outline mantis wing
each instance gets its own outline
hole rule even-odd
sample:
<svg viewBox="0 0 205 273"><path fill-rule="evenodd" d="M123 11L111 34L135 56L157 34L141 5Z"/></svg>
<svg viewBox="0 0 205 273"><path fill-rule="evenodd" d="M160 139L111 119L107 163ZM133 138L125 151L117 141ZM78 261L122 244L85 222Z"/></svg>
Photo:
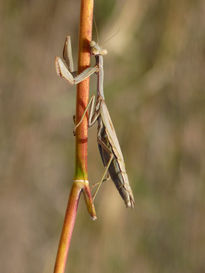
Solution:
<svg viewBox="0 0 205 273"><path fill-rule="evenodd" d="M101 139L106 145L110 152L111 153L113 153L114 157L110 165L109 169L109 173L119 192L125 202L126 206L129 207L134 207L134 199L132 191L129 182L127 174L125 167L124 159L122 154L118 139L113 125L106 105L104 101L102 101L101 104L101 118L104 125L102 129L101 130ZM106 166L109 160L110 156L109 152L106 150L99 144L99 148L100 152L103 162L104 166Z"/></svg>

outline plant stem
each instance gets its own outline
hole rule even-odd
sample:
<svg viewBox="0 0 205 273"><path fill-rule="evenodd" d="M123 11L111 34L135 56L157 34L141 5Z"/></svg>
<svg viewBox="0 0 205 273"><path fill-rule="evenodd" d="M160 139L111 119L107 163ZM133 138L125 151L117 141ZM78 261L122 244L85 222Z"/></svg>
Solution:
<svg viewBox="0 0 205 273"><path fill-rule="evenodd" d="M66 262L71 239L76 217L77 210L80 193L82 189L82 187L80 187L74 182L71 190L68 202L67 209L65 215L63 227L60 240L59 245L58 251L55 264L54 273L63 273L65 270Z"/></svg>
<svg viewBox="0 0 205 273"><path fill-rule="evenodd" d="M75 174L73 183L69 198L59 245L55 264L54 273L64 273L71 239L76 217L78 205L79 200L81 192L83 191L87 207L92 219L96 219L96 215L95 210L93 203L88 181L87 166L87 150L88 132L87 115L76 131L76 161ZM80 26L79 37L79 44L78 67L78 72L80 72L90 65L90 59L89 44L91 40L92 34L92 28L93 12L94 0L81 0ZM79 121L85 109L88 102L89 96L89 78L78 84L77 89L76 114L76 123Z"/></svg>
<svg viewBox="0 0 205 273"><path fill-rule="evenodd" d="M79 74L83 70L90 65L90 55L89 48L90 50L89 42L91 41L92 33L93 6L93 0L81 0L81 10L80 23L79 44L78 67ZM88 133L87 118L84 118L83 121L77 129L76 134L76 168L75 177L78 179L87 179L87 143ZM88 102L89 96L89 78L81 82L77 87L76 113L76 124L79 121L85 109Z"/></svg>

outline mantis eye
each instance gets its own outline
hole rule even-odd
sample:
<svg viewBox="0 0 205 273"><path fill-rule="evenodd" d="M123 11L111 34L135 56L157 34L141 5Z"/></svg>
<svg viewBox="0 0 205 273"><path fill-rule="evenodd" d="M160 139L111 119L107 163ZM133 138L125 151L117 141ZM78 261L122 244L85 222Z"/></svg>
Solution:
<svg viewBox="0 0 205 273"><path fill-rule="evenodd" d="M101 54L103 55L107 55L108 51L106 49L102 49L104 50L101 50Z"/></svg>
<svg viewBox="0 0 205 273"><path fill-rule="evenodd" d="M95 41L91 41L90 43L90 47L94 47L96 44L96 42Z"/></svg>

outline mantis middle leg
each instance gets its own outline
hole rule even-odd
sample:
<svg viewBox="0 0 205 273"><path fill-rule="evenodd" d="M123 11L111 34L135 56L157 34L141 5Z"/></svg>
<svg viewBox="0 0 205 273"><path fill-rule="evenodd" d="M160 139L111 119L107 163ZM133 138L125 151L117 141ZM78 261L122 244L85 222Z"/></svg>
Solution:
<svg viewBox="0 0 205 273"><path fill-rule="evenodd" d="M74 130L74 136L76 131L76 130L81 123L82 123L83 119L85 116L85 115L89 108L90 108L88 123L89 128L90 127L93 126L96 121L98 118L100 114L100 101L96 102L96 105L95 102L95 95L93 95L90 100L79 122L75 125Z"/></svg>

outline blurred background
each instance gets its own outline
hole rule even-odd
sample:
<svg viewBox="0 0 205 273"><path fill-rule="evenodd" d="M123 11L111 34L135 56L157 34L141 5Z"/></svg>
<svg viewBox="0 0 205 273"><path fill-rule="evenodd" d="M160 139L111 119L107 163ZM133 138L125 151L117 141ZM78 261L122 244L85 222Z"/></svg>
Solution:
<svg viewBox="0 0 205 273"><path fill-rule="evenodd" d="M158 0L97 0L95 4L95 17L98 30L99 43L109 51L105 59L105 89L106 101L121 145L136 203L135 209L126 209L123 202L111 181L104 184L95 202L98 220L93 223L88 214L82 197L80 201L66 272L79 273L109 272L116 273L134 272L147 273L198 273L205 272L205 200L204 196L205 160L205 91L205 2L201 0L170 0L166 1ZM2 0L0 4L0 176L0 262L1 273L51 273L53 269L65 211L74 172L75 141L72 133L73 125L72 117L75 112L75 88L58 78L55 71L54 60L56 55L61 56L66 35L71 34L75 66L77 62L77 54L80 1ZM91 183L97 182L102 175L103 169L96 142L96 126L89 130L89 179ZM91 89L94 93L96 84L94 76L91 82ZM96 32L93 28L93 36L96 40Z"/></svg>

